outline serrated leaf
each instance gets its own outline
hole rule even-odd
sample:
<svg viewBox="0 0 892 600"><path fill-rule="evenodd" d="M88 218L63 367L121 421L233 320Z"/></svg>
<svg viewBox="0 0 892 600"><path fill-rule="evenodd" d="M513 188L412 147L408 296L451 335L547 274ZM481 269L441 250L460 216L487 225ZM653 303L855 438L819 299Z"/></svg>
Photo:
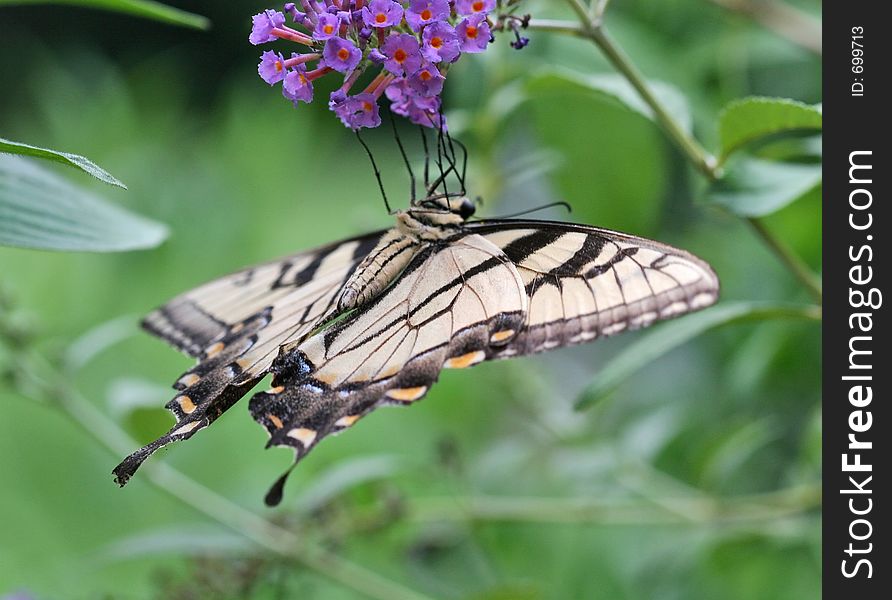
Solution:
<svg viewBox="0 0 892 600"><path fill-rule="evenodd" d="M56 0L52 1L44 0L0 0L0 5L47 4L62 4L86 7L117 12L154 20L174 25L189 27L205 30L210 28L210 21L206 17L150 0Z"/></svg>
<svg viewBox="0 0 892 600"><path fill-rule="evenodd" d="M719 116L720 162L724 162L734 151L753 141L767 136L785 132L817 130L822 130L822 110L820 105L814 106L788 99L760 97L751 97L732 102L726 106Z"/></svg>
<svg viewBox="0 0 892 600"><path fill-rule="evenodd" d="M820 184L822 180L822 169L820 165L779 162L749 158L745 158L734 162L725 172L722 179L713 184L707 194L708 201L725 207L735 214L746 217L761 217L780 210L800 198Z"/></svg>
<svg viewBox="0 0 892 600"><path fill-rule="evenodd" d="M7 153L41 158L75 167L104 182L126 189L126 185L103 169L85 157L75 154L37 147L0 138L0 153Z"/></svg>
<svg viewBox="0 0 892 600"><path fill-rule="evenodd" d="M138 215L107 202L91 192L77 186L37 164L33 159L0 154L0 245L51 250L105 252L143 249L157 246L167 237L168 231L165 225Z"/></svg>
<svg viewBox="0 0 892 600"><path fill-rule="evenodd" d="M602 74L588 75L565 69L550 69L539 71L531 76L526 84L528 90L535 92L567 90L591 93L600 99L616 103L651 120L656 121L655 115L649 106L643 101L638 93L624 77L616 74ZM692 127L692 119L686 97L675 87L659 80L648 80L648 86L670 115L679 123L683 130L690 132Z"/></svg>
<svg viewBox="0 0 892 600"><path fill-rule="evenodd" d="M576 404L577 409L585 408L601 400L636 372L670 351L710 330L721 326L744 321L780 318L793 318L814 319L819 318L818 308L807 306L750 302L734 302L719 304L701 311L661 325L640 337L612 359L604 366L592 382L582 393Z"/></svg>

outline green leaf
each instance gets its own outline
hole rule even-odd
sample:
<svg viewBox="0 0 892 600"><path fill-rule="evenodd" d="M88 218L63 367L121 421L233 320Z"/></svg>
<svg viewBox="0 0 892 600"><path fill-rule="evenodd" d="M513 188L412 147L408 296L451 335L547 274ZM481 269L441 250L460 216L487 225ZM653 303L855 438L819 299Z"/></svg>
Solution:
<svg viewBox="0 0 892 600"><path fill-rule="evenodd" d="M126 185L88 159L79 155L37 147L0 138L0 153L5 153L22 155L45 159L76 167L104 182L126 189Z"/></svg>
<svg viewBox="0 0 892 600"><path fill-rule="evenodd" d="M60 4L80 6L118 12L159 21L174 25L189 27L205 30L210 28L210 21L205 17L157 2L149 0L9 0L0 0L0 5L45 4Z"/></svg>
<svg viewBox="0 0 892 600"><path fill-rule="evenodd" d="M761 217L777 211L792 203L822 183L822 170L820 165L766 161L753 158L742 158L731 165L720 180L712 185L707 194L708 201L721 205L738 215L746 217Z"/></svg>
<svg viewBox="0 0 892 600"><path fill-rule="evenodd" d="M735 101L727 105L719 116L720 162L724 162L734 151L753 141L773 134L796 131L822 130L822 111L820 105L813 106L789 99L760 97L751 97Z"/></svg>
<svg viewBox="0 0 892 600"><path fill-rule="evenodd" d="M565 69L548 69L535 72L527 81L527 89L532 93L571 91L587 92L603 100L616 103L655 122L655 114L625 78L617 74L604 74L588 75ZM686 98L677 88L665 82L649 79L648 86L667 111L681 126L685 131L690 132L692 127L692 119Z"/></svg>
<svg viewBox="0 0 892 600"><path fill-rule="evenodd" d="M750 302L743 301L719 304L660 326L644 335L628 346L605 365L590 385L584 390L576 404L577 409L585 408L603 399L633 374L663 355L711 329L737 322L781 318L820 319L820 309L812 306Z"/></svg>
<svg viewBox="0 0 892 600"><path fill-rule="evenodd" d="M158 245L169 235L166 226L111 204L90 192L45 169L32 160L14 156L0 155L0 245L52 250L107 252L150 248Z"/></svg>

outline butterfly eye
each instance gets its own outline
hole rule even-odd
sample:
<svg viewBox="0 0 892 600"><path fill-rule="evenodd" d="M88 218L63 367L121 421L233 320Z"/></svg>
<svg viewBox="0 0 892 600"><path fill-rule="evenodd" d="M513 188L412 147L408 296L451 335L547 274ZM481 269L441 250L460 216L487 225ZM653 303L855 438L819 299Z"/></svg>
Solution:
<svg viewBox="0 0 892 600"><path fill-rule="evenodd" d="M476 209L476 208L473 202L466 198L464 198L461 203L459 207L459 214L463 219L467 219L473 215Z"/></svg>

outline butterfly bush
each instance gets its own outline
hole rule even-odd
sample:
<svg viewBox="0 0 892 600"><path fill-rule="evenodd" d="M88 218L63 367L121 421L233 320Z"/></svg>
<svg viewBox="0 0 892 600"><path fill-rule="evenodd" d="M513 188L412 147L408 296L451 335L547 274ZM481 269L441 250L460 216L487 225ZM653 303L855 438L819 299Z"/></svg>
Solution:
<svg viewBox="0 0 892 600"><path fill-rule="evenodd" d="M254 16L249 42L258 45L281 39L303 46L302 52L292 52L289 58L270 50L263 52L258 68L259 76L270 85L281 84L283 96L295 104L313 102L314 81L335 72L343 77L343 84L329 95L329 107L347 127L355 130L380 126L379 100L383 94L389 99L391 110L417 124L435 128L446 127L441 121L441 94L448 70L463 54L484 52L492 39L493 21L489 15L496 9L496 0L304 0L296 3L285 3L282 11L266 10ZM356 83L367 70L378 70L377 75L361 90Z"/></svg>

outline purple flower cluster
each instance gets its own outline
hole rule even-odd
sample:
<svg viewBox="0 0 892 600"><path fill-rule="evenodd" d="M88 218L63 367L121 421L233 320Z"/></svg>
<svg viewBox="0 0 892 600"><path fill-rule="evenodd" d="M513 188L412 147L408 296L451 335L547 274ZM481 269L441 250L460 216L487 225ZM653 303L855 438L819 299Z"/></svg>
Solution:
<svg viewBox="0 0 892 600"><path fill-rule="evenodd" d="M446 125L440 121L441 94L447 72L463 53L483 52L492 39L490 13L496 9L496 0L302 0L285 4L282 11L268 10L254 16L249 42L256 45L280 39L288 40L305 46L307 50L287 58L275 51L264 51L258 69L259 76L271 86L281 82L283 95L297 106L299 102L310 103L313 99L313 81L335 71L343 75L343 84L330 95L329 107L347 127L355 130L381 125L378 100L384 94L391 102L391 110L417 124L438 128ZM378 74L360 91L352 91L362 75L370 68L379 68ZM286 25L286 15L290 17L293 26Z"/></svg>

